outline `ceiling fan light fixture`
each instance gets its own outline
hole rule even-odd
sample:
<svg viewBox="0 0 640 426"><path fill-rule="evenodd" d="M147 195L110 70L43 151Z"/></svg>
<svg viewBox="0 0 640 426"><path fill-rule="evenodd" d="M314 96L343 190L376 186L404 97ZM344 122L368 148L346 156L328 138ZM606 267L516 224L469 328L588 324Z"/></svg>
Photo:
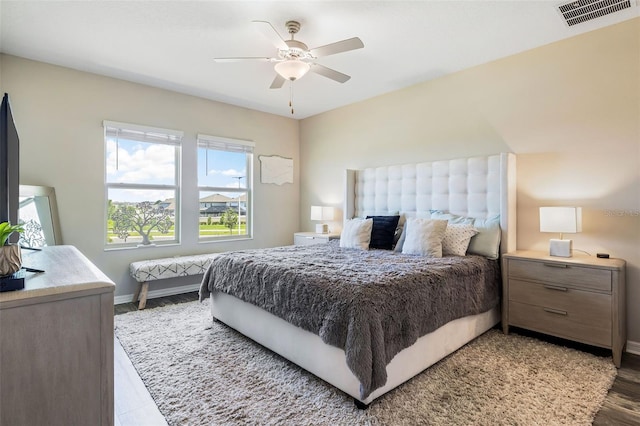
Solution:
<svg viewBox="0 0 640 426"><path fill-rule="evenodd" d="M302 77L310 70L310 65L307 63L296 59L286 60L287 61L280 62L275 65L275 71L284 78L291 81L294 81Z"/></svg>

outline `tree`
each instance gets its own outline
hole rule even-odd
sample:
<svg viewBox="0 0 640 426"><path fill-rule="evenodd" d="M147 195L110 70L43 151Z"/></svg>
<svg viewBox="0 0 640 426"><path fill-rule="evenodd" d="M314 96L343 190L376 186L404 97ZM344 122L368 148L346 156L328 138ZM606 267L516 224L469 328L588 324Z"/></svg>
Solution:
<svg viewBox="0 0 640 426"><path fill-rule="evenodd" d="M230 208L223 212L220 219L220 223L229 228L230 230L231 235L233 230L238 223L238 213L234 210Z"/></svg>
<svg viewBox="0 0 640 426"><path fill-rule="evenodd" d="M142 237L142 244L147 245L151 244L150 235L154 229L162 233L168 233L173 223L168 211L163 208L148 202L141 202L134 206L130 205L119 205L111 215L113 222L113 232L125 241L125 243L131 231L137 231Z"/></svg>

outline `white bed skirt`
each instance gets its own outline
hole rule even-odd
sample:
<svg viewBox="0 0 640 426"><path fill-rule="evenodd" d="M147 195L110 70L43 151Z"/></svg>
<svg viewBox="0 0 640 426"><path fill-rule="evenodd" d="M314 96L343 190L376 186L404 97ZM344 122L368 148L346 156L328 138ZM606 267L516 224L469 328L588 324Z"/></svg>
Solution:
<svg viewBox="0 0 640 426"><path fill-rule="evenodd" d="M397 354L387 366L387 383L382 387L377 389L365 400L360 400L360 383L347 366L343 350L326 344L316 335L289 323L253 305L222 292L214 291L210 297L211 310L213 317L230 326L251 339L268 348L346 393L362 403L367 404L408 380L496 325L500 320L500 312L498 307L481 314L457 319L418 339L415 344Z"/></svg>

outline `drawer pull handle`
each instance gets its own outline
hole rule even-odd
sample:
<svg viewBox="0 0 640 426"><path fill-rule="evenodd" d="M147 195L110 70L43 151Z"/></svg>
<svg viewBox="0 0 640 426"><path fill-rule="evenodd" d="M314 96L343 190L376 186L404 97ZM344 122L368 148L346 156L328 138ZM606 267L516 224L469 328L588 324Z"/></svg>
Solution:
<svg viewBox="0 0 640 426"><path fill-rule="evenodd" d="M557 264L547 263L543 263L543 265L547 267L560 268L568 268L569 266L565 264Z"/></svg>
<svg viewBox="0 0 640 426"><path fill-rule="evenodd" d="M544 311L550 313L567 316L567 313L568 312L555 309L549 308L543 308Z"/></svg>
<svg viewBox="0 0 640 426"><path fill-rule="evenodd" d="M548 285L544 285L544 288L547 289L552 290L565 292L568 291L568 288L564 287L554 286Z"/></svg>

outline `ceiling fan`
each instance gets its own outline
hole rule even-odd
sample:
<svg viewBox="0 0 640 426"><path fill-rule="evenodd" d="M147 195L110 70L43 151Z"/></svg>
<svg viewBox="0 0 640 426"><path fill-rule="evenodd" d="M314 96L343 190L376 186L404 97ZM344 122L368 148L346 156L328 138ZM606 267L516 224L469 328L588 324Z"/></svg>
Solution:
<svg viewBox="0 0 640 426"><path fill-rule="evenodd" d="M350 76L314 62L318 58L365 47L358 37L347 39L315 48L309 49L305 43L294 39L294 35L300 30L301 24L296 21L286 21L286 28L291 36L290 40L284 40L273 26L268 21L252 21L258 30L274 44L278 50L276 57L245 57L213 58L217 62L259 61L275 63L276 75L270 87L272 89L281 88L286 80L294 81L304 76L307 72L311 71L340 83L348 82Z"/></svg>

